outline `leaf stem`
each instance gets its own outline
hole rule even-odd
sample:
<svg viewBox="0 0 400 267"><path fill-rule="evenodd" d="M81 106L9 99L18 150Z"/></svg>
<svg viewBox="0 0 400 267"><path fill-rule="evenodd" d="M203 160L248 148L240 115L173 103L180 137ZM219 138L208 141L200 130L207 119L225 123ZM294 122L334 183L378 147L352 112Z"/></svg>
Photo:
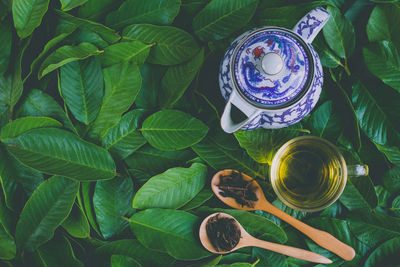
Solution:
<svg viewBox="0 0 400 267"><path fill-rule="evenodd" d="M348 76L351 76L351 74L350 70L348 66L348 63L347 58L343 59L345 60L344 66L342 65Z"/></svg>

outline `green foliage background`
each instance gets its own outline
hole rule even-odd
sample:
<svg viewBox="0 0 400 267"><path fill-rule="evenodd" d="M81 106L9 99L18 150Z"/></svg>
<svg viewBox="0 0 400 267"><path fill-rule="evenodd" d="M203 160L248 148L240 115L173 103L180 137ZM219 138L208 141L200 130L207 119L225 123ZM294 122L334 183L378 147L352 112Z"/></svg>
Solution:
<svg viewBox="0 0 400 267"><path fill-rule="evenodd" d="M313 266L313 264L257 248L245 248L224 256L212 255L201 247L197 233L201 219L215 211L224 211L236 217L250 233L259 238L315 251L330 258L338 266L400 266L400 30L400 3L396 0L324 0L318 1L268 0L0 0L0 266L254 266ZM323 93L314 111L298 125L278 130L241 131L229 136L221 131L219 121L224 102L220 94L217 77L220 59L232 40L241 33L256 26L274 25L290 28L309 11L318 6L325 6L332 16L313 44L320 56L324 69ZM322 212L307 213L291 210L275 198L268 180L268 168L275 151L286 141L296 136L309 134L320 136L336 144L352 163L367 163L370 168L370 177L350 178L343 194L337 202ZM320 247L283 222L266 213L231 210L214 197L209 188L210 178L217 170L233 168L257 178L271 203L299 219L329 233L355 248L357 255L353 261L346 262Z"/></svg>

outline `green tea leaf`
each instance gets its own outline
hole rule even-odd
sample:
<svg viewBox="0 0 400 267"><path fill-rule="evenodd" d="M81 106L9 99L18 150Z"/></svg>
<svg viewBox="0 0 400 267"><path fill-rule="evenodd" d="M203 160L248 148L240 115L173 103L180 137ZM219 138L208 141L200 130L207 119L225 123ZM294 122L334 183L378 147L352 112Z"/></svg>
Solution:
<svg viewBox="0 0 400 267"><path fill-rule="evenodd" d="M344 206L350 210L364 209L371 210L375 208L378 204L378 200L374 189L372 180L368 175L363 177L348 177L345 189L340 197L340 201Z"/></svg>
<svg viewBox="0 0 400 267"><path fill-rule="evenodd" d="M103 76L100 64L95 58L91 58L81 61L73 61L61 67L59 74L59 87L60 93L71 112L77 120L87 125L93 121L97 116L100 110L102 100L104 92L103 91Z"/></svg>
<svg viewBox="0 0 400 267"><path fill-rule="evenodd" d="M12 138L32 129L40 128L57 127L62 127L62 124L55 120L51 118L45 117L24 117L15 120L7 124L1 129L0 136L1 140Z"/></svg>
<svg viewBox="0 0 400 267"><path fill-rule="evenodd" d="M179 210L157 209L148 209L146 210L135 214L129 219L131 228L133 232L140 242L147 248L165 252L167 253L176 259L185 260L194 260L204 258L212 255L202 247L198 238L197 232L200 221L197 216ZM168 221L164 219L168 217Z"/></svg>
<svg viewBox="0 0 400 267"><path fill-rule="evenodd" d="M32 33L41 23L42 19L44 15L47 11L50 0L13 0L12 3L12 10L14 25L20 38L22 39L27 37L32 34Z"/></svg>
<svg viewBox="0 0 400 267"><path fill-rule="evenodd" d="M87 18L91 20L98 21L102 15L110 10L112 10L120 5L122 1L120 0L89 0L81 7L80 7L78 11L78 15L81 17Z"/></svg>
<svg viewBox="0 0 400 267"><path fill-rule="evenodd" d="M188 211L196 208L202 205L203 204L213 196L214 194L210 189L206 188L205 188L199 192L195 197L179 209L186 211Z"/></svg>
<svg viewBox="0 0 400 267"><path fill-rule="evenodd" d="M59 48L50 54L43 62L39 70L38 77L40 79L47 74L62 66L74 61L81 60L100 53L103 51L98 50L95 46L89 43L82 43L77 46L72 46L66 45Z"/></svg>
<svg viewBox="0 0 400 267"><path fill-rule="evenodd" d="M393 200L392 204L392 207L389 209L391 209L395 216L400 217L400 195L399 195Z"/></svg>
<svg viewBox="0 0 400 267"><path fill-rule="evenodd" d="M167 71L161 81L161 87L159 93L159 101L161 108L167 109L172 108L177 101L181 98L199 71L202 65L204 58L204 49L202 49L197 55L187 62L179 65L169 67Z"/></svg>
<svg viewBox="0 0 400 267"><path fill-rule="evenodd" d="M328 6L327 11L331 14L330 18L326 24L323 29L323 33L329 47L340 57L346 59L350 57L354 50L355 46L355 35L354 28L350 21L341 14L339 9L332 6Z"/></svg>
<svg viewBox="0 0 400 267"><path fill-rule="evenodd" d="M122 114L127 111L132 104L133 104L140 89L142 80L141 79L140 71L136 63L126 62L114 65L103 70L105 85L105 92L102 105L98 116L91 126L89 134L92 138L101 139L107 130L116 124L120 119Z"/></svg>
<svg viewBox="0 0 400 267"><path fill-rule="evenodd" d="M391 41L397 45L397 47L400 47L400 36L398 33L396 25L400 24L400 7L398 6L387 4L389 5L377 5L373 10L368 21L366 28L367 35L370 42L379 41L385 41L383 40Z"/></svg>
<svg viewBox="0 0 400 267"><path fill-rule="evenodd" d="M56 235L56 237L39 247L39 249L37 250L40 257L46 265L44 266L76 267L74 266L82 267L84 266L82 262L76 258L73 249L69 240L63 235Z"/></svg>
<svg viewBox="0 0 400 267"><path fill-rule="evenodd" d="M90 226L87 219L85 214L81 206L75 202L71 211L69 215L63 222L61 225L71 236L78 238L88 238L90 235Z"/></svg>
<svg viewBox="0 0 400 267"><path fill-rule="evenodd" d="M134 239L123 239L116 241L110 242L96 249L96 254L108 254L121 255L130 257L134 259L140 263L144 266L159 266L161 267L166 265L170 266L175 260L168 255L154 250L149 249L143 246L138 240Z"/></svg>
<svg viewBox="0 0 400 267"><path fill-rule="evenodd" d="M396 266L396 262L398 262L398 257L400 250L400 237L399 237L388 240L384 243L374 250L369 256L366 261L364 266L366 267L383 266Z"/></svg>
<svg viewBox="0 0 400 267"><path fill-rule="evenodd" d="M88 1L89 0L60 0L62 7L60 8L64 11L68 11L74 8L82 5Z"/></svg>
<svg viewBox="0 0 400 267"><path fill-rule="evenodd" d="M256 161L260 163L266 163L271 164L274 155L281 146L286 142L295 137L299 135L301 129L301 125L295 125L290 127L279 129L270 130L266 129L257 129L253 131L246 131L242 130L237 132L234 134L239 143L242 148L246 149L247 153Z"/></svg>
<svg viewBox="0 0 400 267"><path fill-rule="evenodd" d="M10 22L9 22L7 18L6 20L1 22L0 25L0 76L1 76L5 73L8 68L8 67L10 60L12 45L12 26Z"/></svg>
<svg viewBox="0 0 400 267"><path fill-rule="evenodd" d="M400 218L395 218L380 212L368 213L370 212L361 212L359 213L353 213L347 221L351 231L362 243L366 244L371 247L374 247L380 243L388 240L392 238L400 235Z"/></svg>
<svg viewBox="0 0 400 267"><path fill-rule="evenodd" d="M140 66L140 69L143 81L142 86L135 102L137 108L150 109L156 110L159 106L157 100L161 85L161 79L165 73L167 68L163 66L159 65L154 65L146 63Z"/></svg>
<svg viewBox="0 0 400 267"><path fill-rule="evenodd" d="M120 38L119 34L115 31L99 23L84 19L73 16L65 12L59 11L60 10L55 10L57 14L62 20L74 25L82 29L86 29L98 34L99 35L107 42L109 43L113 43L117 42Z"/></svg>
<svg viewBox="0 0 400 267"><path fill-rule="evenodd" d="M144 115L144 111L137 109L138 110L133 110L125 114L121 119L118 124L113 127L109 129L102 139L102 145L108 150L115 154L124 159L141 147L147 142L142 135L137 129L141 120Z"/></svg>
<svg viewBox="0 0 400 267"><path fill-rule="evenodd" d="M121 255L112 255L111 258L111 267L140 267L142 266L139 262L134 259L133 258Z"/></svg>
<svg viewBox="0 0 400 267"><path fill-rule="evenodd" d="M8 233L5 229L4 227L0 222L0 259L3 260L11 260L15 258L16 254L16 245L13 236Z"/></svg>
<svg viewBox="0 0 400 267"><path fill-rule="evenodd" d="M114 179L107 181L98 181L96 184L93 199L94 210L96 214L96 219L99 225L100 230L106 240L121 233L128 226L128 222L122 218L122 216L129 217L134 213L134 211L131 206L134 195L134 186L131 178L119 177L115 177Z"/></svg>
<svg viewBox="0 0 400 267"><path fill-rule="evenodd" d="M142 0L126 0L119 8L119 9L109 14L106 19L106 24L113 28L119 29L126 26L137 23L146 23L158 25L168 25L172 23L174 19L178 14L181 4L181 0L154 0L150 1Z"/></svg>
<svg viewBox="0 0 400 267"><path fill-rule="evenodd" d="M208 131L208 127L203 122L183 112L175 110L164 110L156 113L147 118L143 123L141 131L148 142L157 149L169 151L183 149L196 144L204 138Z"/></svg>
<svg viewBox="0 0 400 267"><path fill-rule="evenodd" d="M22 250L33 251L37 249L41 244L45 243L52 238L55 229L66 219L72 208L79 186L78 182L65 178L57 176L54 176L41 184L29 199L21 213L16 229L16 233L15 237L18 248Z"/></svg>
<svg viewBox="0 0 400 267"><path fill-rule="evenodd" d="M105 48L104 53L100 54L98 57L103 67L107 67L124 61L132 61L138 64L143 64L148 56L151 48L152 44L145 44L139 41L133 41L129 42L125 42L114 44Z"/></svg>
<svg viewBox="0 0 400 267"><path fill-rule="evenodd" d="M330 49L324 40L323 35L317 35L312 44L320 58L321 63L323 67L331 68L335 68L342 64L339 57Z"/></svg>
<svg viewBox="0 0 400 267"><path fill-rule="evenodd" d="M173 168L163 173L153 177L138 190L133 201L133 207L138 209L155 208L165 208L176 209L181 207L194 198L201 190L204 186L206 182L207 169L205 165L197 163L195 163L189 168Z"/></svg>
<svg viewBox="0 0 400 267"><path fill-rule="evenodd" d="M90 225L100 237L102 235L100 231L99 226L96 221L95 214L95 213L92 200L93 198L95 187L95 183L85 182L81 182L80 196L79 194L78 197L78 201L80 201L80 204L84 210Z"/></svg>
<svg viewBox="0 0 400 267"><path fill-rule="evenodd" d="M383 176L383 183L385 187L388 191L392 193L396 193L400 192L400 166L398 167L396 167L386 172Z"/></svg>
<svg viewBox="0 0 400 267"><path fill-rule="evenodd" d="M188 33L178 28L170 26L158 26L147 24L137 24L126 27L121 34L129 40L138 40L147 43L156 43L149 55L148 60L149 63L164 65L174 65L182 63L194 57L199 50L199 46L193 37Z"/></svg>
<svg viewBox="0 0 400 267"><path fill-rule="evenodd" d="M106 179L112 179L115 175L115 164L109 153L104 149L88 142L84 141L70 132L54 128L41 128L28 131L14 138L3 141L7 145L7 149L19 160L24 164L28 166L46 173L66 176L77 180L86 181Z"/></svg>
<svg viewBox="0 0 400 267"><path fill-rule="evenodd" d="M393 43L389 41L383 41L371 44L363 48L363 53L365 62L367 66L371 73L380 79L386 84L390 86L396 90L400 93L400 60L399 51Z"/></svg>

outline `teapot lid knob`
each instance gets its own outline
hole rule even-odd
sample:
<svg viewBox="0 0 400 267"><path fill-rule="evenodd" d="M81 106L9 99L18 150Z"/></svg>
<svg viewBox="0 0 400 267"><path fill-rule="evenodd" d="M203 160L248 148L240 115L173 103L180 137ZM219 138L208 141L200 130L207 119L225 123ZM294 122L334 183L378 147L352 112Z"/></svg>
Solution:
<svg viewBox="0 0 400 267"><path fill-rule="evenodd" d="M275 75L281 72L282 69L284 65L284 63L282 58L278 53L272 52L265 54L262 60L262 68L265 73L269 75Z"/></svg>

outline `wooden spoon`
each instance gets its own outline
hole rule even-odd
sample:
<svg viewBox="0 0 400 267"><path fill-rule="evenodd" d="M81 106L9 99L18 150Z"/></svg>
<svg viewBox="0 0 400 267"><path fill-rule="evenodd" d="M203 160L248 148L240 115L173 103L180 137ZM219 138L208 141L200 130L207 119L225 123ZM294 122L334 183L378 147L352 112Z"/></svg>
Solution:
<svg viewBox="0 0 400 267"><path fill-rule="evenodd" d="M235 198L229 197L225 197L220 194L221 190L217 187L220 183L220 176L230 175L232 172L236 171L231 169L227 169L217 172L214 176L211 182L211 187L216 196L227 205L233 208L238 209L251 211L252 210L262 210L272 214L291 225L298 230L307 236L320 246L336 254L342 258L348 261L352 260L355 256L355 250L351 247L337 239L327 232L314 228L298 220L279 209L267 201L260 185L252 178L242 173L242 176L245 181L252 181L253 188L258 200L254 202L254 207L242 206L236 202Z"/></svg>
<svg viewBox="0 0 400 267"><path fill-rule="evenodd" d="M269 242L257 239L249 234L235 218L228 214L224 213L214 213L205 218L202 222L200 226L199 234L200 240L203 246L208 250L213 253L222 254L229 253L243 247L253 246L258 247L269 250L289 256L308 261L318 263L329 264L333 262L331 260L319 254L306 250L284 245ZM208 219L219 214L219 218L223 218L225 217L234 219L241 232L241 236L239 242L234 248L229 251L217 251L214 247L210 241L206 231L206 226Z"/></svg>

